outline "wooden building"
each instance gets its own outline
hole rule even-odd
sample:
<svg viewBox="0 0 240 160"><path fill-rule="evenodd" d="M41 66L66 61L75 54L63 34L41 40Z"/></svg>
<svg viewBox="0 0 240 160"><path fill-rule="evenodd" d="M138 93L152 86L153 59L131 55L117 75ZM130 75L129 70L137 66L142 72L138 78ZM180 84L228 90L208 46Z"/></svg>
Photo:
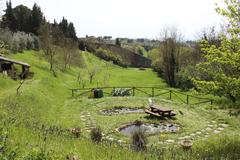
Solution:
<svg viewBox="0 0 240 160"><path fill-rule="evenodd" d="M27 78L29 74L30 69L30 65L26 63L10 59L5 57L1 55L0 56L0 72L9 76L14 79L19 79L17 78L23 79ZM14 65L18 65L21 66L21 72L19 73L17 73L17 71L15 67L14 66Z"/></svg>

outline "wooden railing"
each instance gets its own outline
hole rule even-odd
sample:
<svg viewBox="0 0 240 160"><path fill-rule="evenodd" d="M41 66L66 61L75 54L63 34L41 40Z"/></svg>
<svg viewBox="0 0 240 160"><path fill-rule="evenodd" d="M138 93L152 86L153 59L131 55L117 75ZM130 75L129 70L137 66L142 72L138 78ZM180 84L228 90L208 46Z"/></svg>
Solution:
<svg viewBox="0 0 240 160"><path fill-rule="evenodd" d="M161 97L167 99L173 100L177 100L183 103L188 104L195 105L204 103L208 103L213 104L213 99L196 96L191 95L177 91L169 89L157 87L121 87L118 86L114 87L97 87L98 90L99 89L103 90L104 96L111 96L111 94L112 90L121 88L128 89L131 91L131 96L140 96L157 97ZM72 94L72 97L80 97L89 96L89 94L93 89L97 89L96 88L81 88L77 89L70 89Z"/></svg>

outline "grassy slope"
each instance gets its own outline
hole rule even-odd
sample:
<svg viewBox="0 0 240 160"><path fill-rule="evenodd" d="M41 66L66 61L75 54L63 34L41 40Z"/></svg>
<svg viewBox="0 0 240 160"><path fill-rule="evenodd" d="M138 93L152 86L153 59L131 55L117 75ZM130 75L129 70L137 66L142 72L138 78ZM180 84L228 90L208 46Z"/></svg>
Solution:
<svg viewBox="0 0 240 160"><path fill-rule="evenodd" d="M69 88L79 87L76 78L79 71L84 77L85 81L88 81L86 69L82 68L73 67L64 73L57 71L57 77L53 77L48 68L48 63L41 57L41 53L37 53L30 51L20 54L12 55L13 58L24 61L32 65L31 69L35 74L33 79L26 81L21 89L21 95L17 97L15 91L20 82L11 80L6 77L0 77L0 98L1 102L0 111L0 116L4 117L8 114L8 119L4 118L3 121L9 122L9 119L17 119L18 125L10 123L5 127L9 129L12 145L18 144L20 147L19 151L23 156L27 151L31 149L31 145L37 145L44 143L42 139L42 132L32 130L36 124L44 124L47 126L59 126L62 128L69 128L78 126L84 128L85 124L80 118L81 113L89 111L97 124L103 128L104 133L112 132L117 127L123 123L140 119L144 121L158 121L146 119L145 115L121 115L113 117L100 115L99 112L101 109L110 108L114 106L122 105L132 107L145 107L147 104L147 97L121 98L104 98L99 100L95 100L83 98L74 100L69 98L70 96ZM179 123L182 128L178 134L163 134L150 137L150 143L163 140L170 139L178 140L178 138L200 130L206 127L208 121L223 121L229 123L231 127L227 130L223 132L223 135L230 135L234 137L240 129L236 126L240 121L226 115L225 111L213 110L207 110L202 106L191 107L177 104L159 99L155 99L157 103L173 108L177 113L180 109L184 114L184 116L178 115L174 123ZM110 74L109 86L153 86L166 87L160 78L149 69L143 71L133 68L124 69L101 60L84 51L84 58L88 67L97 65L100 69L92 85L87 82L86 87L99 86L103 85L103 78L106 73ZM47 147L56 151L58 155L63 157L70 153L78 154L83 159L104 159L112 157L115 159L143 159L145 155L133 153L127 150L114 146L110 149L105 146L98 146L91 143L84 139L76 140L65 137L58 137L49 135L47 139ZM117 139L129 140L116 132L111 135ZM207 140L200 138L197 142L201 144ZM83 135L88 136L88 132L83 131ZM64 147L58 148L59 144L64 144ZM216 138L213 134L210 138Z"/></svg>

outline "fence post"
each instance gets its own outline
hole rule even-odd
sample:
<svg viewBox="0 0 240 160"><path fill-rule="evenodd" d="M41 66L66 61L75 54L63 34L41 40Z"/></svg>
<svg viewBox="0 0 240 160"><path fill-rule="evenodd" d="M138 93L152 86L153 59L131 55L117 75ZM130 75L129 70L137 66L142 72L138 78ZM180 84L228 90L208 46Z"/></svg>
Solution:
<svg viewBox="0 0 240 160"><path fill-rule="evenodd" d="M172 90L170 90L170 101L172 98Z"/></svg>
<svg viewBox="0 0 240 160"><path fill-rule="evenodd" d="M132 88L133 91L132 96L135 96L135 87Z"/></svg>
<svg viewBox="0 0 240 160"><path fill-rule="evenodd" d="M187 95L187 104L189 104L189 95Z"/></svg>
<svg viewBox="0 0 240 160"><path fill-rule="evenodd" d="M154 97L154 87L152 87L152 97Z"/></svg>

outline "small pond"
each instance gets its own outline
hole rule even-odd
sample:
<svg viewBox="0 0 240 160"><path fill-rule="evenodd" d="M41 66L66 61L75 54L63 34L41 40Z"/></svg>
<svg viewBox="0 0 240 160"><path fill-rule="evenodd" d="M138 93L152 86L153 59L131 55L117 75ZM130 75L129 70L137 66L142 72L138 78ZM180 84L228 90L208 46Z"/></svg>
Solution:
<svg viewBox="0 0 240 160"><path fill-rule="evenodd" d="M112 115L123 114L138 113L143 113L144 111L143 109L139 108L122 107L118 106L120 107L116 107L109 109L102 110L101 113L105 115Z"/></svg>
<svg viewBox="0 0 240 160"><path fill-rule="evenodd" d="M150 135L159 133L164 132L177 132L179 129L180 128L179 125L175 124L168 124L158 123L160 124L148 123L140 124L132 123L119 128L118 131L124 135L130 137L131 137L133 133L140 130L141 131L145 132L145 134Z"/></svg>

